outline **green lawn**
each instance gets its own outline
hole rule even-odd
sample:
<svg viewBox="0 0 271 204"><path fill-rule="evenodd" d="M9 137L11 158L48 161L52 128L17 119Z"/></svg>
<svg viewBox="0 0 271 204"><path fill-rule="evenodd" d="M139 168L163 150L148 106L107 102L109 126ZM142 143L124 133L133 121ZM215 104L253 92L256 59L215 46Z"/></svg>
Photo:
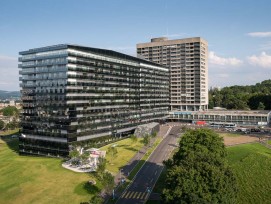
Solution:
<svg viewBox="0 0 271 204"><path fill-rule="evenodd" d="M97 187L91 188L86 182L91 179L90 174L82 173L76 173L65 169L61 167L61 159L27 156L19 156L17 153L18 139L9 139L8 146L4 141L0 140L0 170L1 174L0 179L0 203L10 204L13 203L27 204L32 203L75 203L77 204L81 202L88 201L91 199L92 195L98 191ZM97 186L101 187L98 182Z"/></svg>
<svg viewBox="0 0 271 204"><path fill-rule="evenodd" d="M0 133L0 136L6 136L16 134L20 133L19 132L19 128L15 128L17 129L4 131Z"/></svg>
<svg viewBox="0 0 271 204"><path fill-rule="evenodd" d="M271 140L268 140L267 144L268 143L270 146L271 144Z"/></svg>
<svg viewBox="0 0 271 204"><path fill-rule="evenodd" d="M239 189L238 203L270 203L271 199L271 150L258 143L251 144L245 144L227 148L229 153L228 158L229 162L237 176L238 183Z"/></svg>
<svg viewBox="0 0 271 204"><path fill-rule="evenodd" d="M244 144L226 148L228 149L228 161L236 175L239 187L238 199L238 203L242 204L251 203L270 203L271 199L271 150L262 145L258 143L253 143L249 144ZM163 188L163 182L165 178L165 172L163 172L160 177L154 189L154 192L161 192ZM158 202L148 202L148 204L155 203L160 203Z"/></svg>
<svg viewBox="0 0 271 204"><path fill-rule="evenodd" d="M115 158L111 159L111 157L107 154L106 153L106 158L108 162L106 168L106 169L114 174L116 174L120 169L122 167L143 147L143 143L140 141L143 139L138 139L137 142L133 142L132 139L129 138L110 144L99 149L108 151L107 150L110 146L115 145L115 148L116 146L118 152Z"/></svg>

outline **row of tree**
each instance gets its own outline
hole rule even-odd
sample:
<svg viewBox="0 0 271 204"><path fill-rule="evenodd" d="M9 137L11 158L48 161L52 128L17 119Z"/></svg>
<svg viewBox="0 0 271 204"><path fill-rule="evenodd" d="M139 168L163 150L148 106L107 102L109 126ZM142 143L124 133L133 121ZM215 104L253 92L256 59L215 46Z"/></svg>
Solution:
<svg viewBox="0 0 271 204"><path fill-rule="evenodd" d="M245 86L235 86L225 87L220 90L217 88L211 88L209 91L209 108L218 107L223 107L228 109L249 110L271 110L271 80L266 80L255 85Z"/></svg>

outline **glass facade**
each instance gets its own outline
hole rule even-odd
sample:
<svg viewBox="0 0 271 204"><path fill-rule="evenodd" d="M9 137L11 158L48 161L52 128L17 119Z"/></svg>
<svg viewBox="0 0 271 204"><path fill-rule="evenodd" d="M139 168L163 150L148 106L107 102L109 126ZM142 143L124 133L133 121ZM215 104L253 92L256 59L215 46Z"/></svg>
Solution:
<svg viewBox="0 0 271 204"><path fill-rule="evenodd" d="M89 140L96 138L108 136L123 136L132 132L138 125L160 120L167 115L169 104L169 70L159 65L114 51L71 45L57 45L20 52L20 74L23 109L21 116L22 132L19 145L21 153L45 155L66 156L69 151L68 147L70 143Z"/></svg>

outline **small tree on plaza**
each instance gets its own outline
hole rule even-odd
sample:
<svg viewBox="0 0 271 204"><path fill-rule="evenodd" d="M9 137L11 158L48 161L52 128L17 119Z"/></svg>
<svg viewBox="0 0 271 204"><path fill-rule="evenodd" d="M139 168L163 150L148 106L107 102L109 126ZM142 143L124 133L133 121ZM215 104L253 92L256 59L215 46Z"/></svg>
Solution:
<svg viewBox="0 0 271 204"><path fill-rule="evenodd" d="M118 152L116 147L114 146L110 146L112 147L109 147L107 152L108 154L111 158L111 164L113 160L116 156Z"/></svg>
<svg viewBox="0 0 271 204"><path fill-rule="evenodd" d="M115 184L114 180L114 176L110 173L108 172L104 172L102 175L101 183L102 183L104 187L105 193L111 193L111 192L113 189Z"/></svg>
<svg viewBox="0 0 271 204"><path fill-rule="evenodd" d="M136 135L132 134L134 135L131 135L131 140L133 143L137 142L138 139Z"/></svg>
<svg viewBox="0 0 271 204"><path fill-rule="evenodd" d="M88 161L89 157L89 153L87 152L83 152L80 156L80 158L83 164L86 164Z"/></svg>
<svg viewBox="0 0 271 204"><path fill-rule="evenodd" d="M98 195L96 195L93 197L92 198L89 203L90 204L102 204L104 201L102 197Z"/></svg>
<svg viewBox="0 0 271 204"><path fill-rule="evenodd" d="M155 138L157 136L157 132L156 131L152 133L151 136L153 138Z"/></svg>
<svg viewBox="0 0 271 204"><path fill-rule="evenodd" d="M147 146L150 144L150 136L149 135L145 135L143 138L143 143L146 147Z"/></svg>
<svg viewBox="0 0 271 204"><path fill-rule="evenodd" d="M106 166L106 159L101 157L98 158L98 163L96 172L101 175L101 174L105 172Z"/></svg>
<svg viewBox="0 0 271 204"><path fill-rule="evenodd" d="M72 158L78 158L80 154L79 153L76 149L73 150L69 152L69 157Z"/></svg>

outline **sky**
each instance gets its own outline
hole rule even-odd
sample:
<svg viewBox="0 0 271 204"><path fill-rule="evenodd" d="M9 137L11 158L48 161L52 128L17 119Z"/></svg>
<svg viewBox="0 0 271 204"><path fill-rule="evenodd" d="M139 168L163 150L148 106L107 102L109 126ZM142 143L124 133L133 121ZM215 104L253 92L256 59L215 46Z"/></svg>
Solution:
<svg viewBox="0 0 271 204"><path fill-rule="evenodd" d="M0 90L19 90L18 52L39 47L65 43L77 44L87 46L114 50L131 55L136 55L136 43L150 42L150 38L166 36L170 39L176 39L194 37L202 37L208 41L209 45L209 87L222 87L236 85L251 85L271 78L271 0L265 0L156 0L25 0L0 0Z"/></svg>

